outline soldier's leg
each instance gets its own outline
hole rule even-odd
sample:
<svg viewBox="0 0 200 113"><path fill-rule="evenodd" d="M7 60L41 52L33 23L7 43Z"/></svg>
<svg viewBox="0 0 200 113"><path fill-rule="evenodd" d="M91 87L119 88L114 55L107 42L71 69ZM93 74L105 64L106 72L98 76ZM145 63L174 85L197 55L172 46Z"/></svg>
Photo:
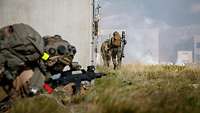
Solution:
<svg viewBox="0 0 200 113"><path fill-rule="evenodd" d="M109 67L109 62L107 58L106 61L106 67Z"/></svg>
<svg viewBox="0 0 200 113"><path fill-rule="evenodd" d="M103 53L102 56L103 62L105 67L109 67L110 59L107 54L108 53Z"/></svg>
<svg viewBox="0 0 200 113"><path fill-rule="evenodd" d="M111 59L111 55L109 54L107 57L107 66L109 67Z"/></svg>
<svg viewBox="0 0 200 113"><path fill-rule="evenodd" d="M121 66L122 58L121 54L122 54L121 48L118 48L117 55L117 63L118 65L116 66L120 68Z"/></svg>
<svg viewBox="0 0 200 113"><path fill-rule="evenodd" d="M103 49L101 49L101 57L103 61L103 66L106 66L106 62L105 55Z"/></svg>
<svg viewBox="0 0 200 113"><path fill-rule="evenodd" d="M103 66L106 66L106 61L104 57L103 60Z"/></svg>
<svg viewBox="0 0 200 113"><path fill-rule="evenodd" d="M112 50L111 57L112 55L112 60L114 67L115 70L117 67L117 61L116 56L117 52L116 54L116 49L114 47Z"/></svg>
<svg viewBox="0 0 200 113"><path fill-rule="evenodd" d="M106 58L104 54L102 54L103 66L107 66L107 63Z"/></svg>
<svg viewBox="0 0 200 113"><path fill-rule="evenodd" d="M106 56L106 66L109 67L111 59L111 56L107 51Z"/></svg>

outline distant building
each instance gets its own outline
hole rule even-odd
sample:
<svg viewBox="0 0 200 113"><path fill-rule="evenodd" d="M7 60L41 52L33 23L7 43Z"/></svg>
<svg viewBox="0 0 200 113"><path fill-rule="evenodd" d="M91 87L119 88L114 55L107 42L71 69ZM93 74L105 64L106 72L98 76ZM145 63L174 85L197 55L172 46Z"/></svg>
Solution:
<svg viewBox="0 0 200 113"><path fill-rule="evenodd" d="M180 65L185 64L189 64L193 63L193 51L177 51L177 59L176 64Z"/></svg>
<svg viewBox="0 0 200 113"><path fill-rule="evenodd" d="M171 63L175 64L181 60L185 60L184 63L200 63L200 27L182 27L178 28L173 28L165 30L161 30L160 34L159 35L159 63ZM187 59L187 62L186 60Z"/></svg>

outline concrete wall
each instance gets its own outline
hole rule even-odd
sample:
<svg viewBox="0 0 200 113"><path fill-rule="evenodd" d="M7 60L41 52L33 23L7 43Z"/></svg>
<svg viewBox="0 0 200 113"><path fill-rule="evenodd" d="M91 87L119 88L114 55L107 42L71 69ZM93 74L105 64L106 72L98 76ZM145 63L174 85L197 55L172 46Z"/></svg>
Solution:
<svg viewBox="0 0 200 113"><path fill-rule="evenodd" d="M72 44L76 46L78 52L77 52L75 60L80 62L83 65L88 65L90 60L89 61L90 55L90 48L92 24L91 25L92 17L92 0L0 0L0 27L11 24L16 23L25 23L30 25L38 31L42 36L47 35L51 35L58 34L62 36L68 41Z"/></svg>

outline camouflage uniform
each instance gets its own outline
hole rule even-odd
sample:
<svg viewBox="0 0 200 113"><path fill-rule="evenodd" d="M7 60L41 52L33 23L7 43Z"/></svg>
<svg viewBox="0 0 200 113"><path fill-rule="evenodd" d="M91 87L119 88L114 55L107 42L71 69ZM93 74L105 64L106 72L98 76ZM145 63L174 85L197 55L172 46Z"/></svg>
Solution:
<svg viewBox="0 0 200 113"><path fill-rule="evenodd" d="M56 35L55 36L47 37L42 38L36 31L29 26L24 24L13 24L15 25L8 26L1 29L0 30L0 64L5 70L0 74L4 77L0 79L1 84L9 85L9 87L3 85L4 90L10 97L16 95L26 94L27 95L30 89L41 89L44 82L44 75L46 76L50 71L52 75L53 74L61 73L66 65L71 65L73 59L76 52L76 48L68 43L67 41L63 40L60 36ZM43 61L42 56L44 52L50 53L50 57L48 57L48 60ZM43 68L40 66L44 66ZM28 89L29 90L23 90Z"/></svg>
<svg viewBox="0 0 200 113"><path fill-rule="evenodd" d="M10 76L6 74L4 75L9 79L15 79L15 77L20 73L15 73L19 71L20 71L19 67L27 65L31 67L37 64L38 59L40 59L41 55L43 52L44 45L41 36L33 29L29 26L24 24L13 24L15 25L8 26L1 29L1 35L0 54L1 59L2 57L1 66L2 64L5 68L5 69L10 71L11 74L12 72L12 77L8 77Z"/></svg>
<svg viewBox="0 0 200 113"><path fill-rule="evenodd" d="M0 83L6 93L11 100L15 99L22 92L18 92L21 87L28 81L27 79L30 79L28 74L24 74L28 77L21 77L23 78L27 78L22 81L18 81L21 80L20 73L23 73L23 70L26 70L27 68L32 69L34 70L34 74L36 72L34 68L38 67L39 67L40 64L38 62L40 59L42 55L44 47L44 44L42 39L40 35L34 29L27 25L23 24L15 24L13 25L7 26L0 29L0 60L1 58L0 64L1 68L5 68L3 72L2 70ZM41 73L40 69L38 68L39 72L40 73ZM39 75L38 72L37 75Z"/></svg>
<svg viewBox="0 0 200 113"><path fill-rule="evenodd" d="M122 58L121 59L122 54L121 41L121 37L119 33L118 32L114 32L113 35L113 37L111 38L111 42L110 46L111 44L110 49L112 58L113 66L114 64L114 69L116 69L120 67L121 66L121 62ZM118 46L113 45L112 42L112 38L116 37L114 36L119 36L120 38L120 45Z"/></svg>
<svg viewBox="0 0 200 113"><path fill-rule="evenodd" d="M111 59L110 45L110 40L109 39L105 41L104 41L101 46L101 55L103 60L104 66L110 67L109 66Z"/></svg>
<svg viewBox="0 0 200 113"><path fill-rule="evenodd" d="M16 90L20 89L18 87L22 85L17 85L21 82L15 82L15 85L14 83L20 76L23 71L29 69L29 70L33 70L33 73L31 79L27 80L23 79L26 81L31 81L30 84L31 87L40 87L43 85L38 86L39 82L41 83L44 82L44 79L41 79L41 77L49 75L44 64L44 62L41 58L43 54L44 50L44 43L42 38L34 29L27 25L23 24L16 24L8 26L7 26L1 29L0 30L0 37L1 41L0 46L0 57L2 60L0 61L1 67L2 65L5 69L1 75L3 76L1 84L3 80L3 85L2 85L7 94L11 96L16 95L12 93L14 93L19 92ZM31 75L28 74L24 74L28 76L27 77ZM9 90L14 88L14 91Z"/></svg>
<svg viewBox="0 0 200 113"><path fill-rule="evenodd" d="M122 50L121 52L121 47L116 47L118 48L114 47L112 48L111 49L112 60L114 67L114 69L119 68L121 65L121 54Z"/></svg>

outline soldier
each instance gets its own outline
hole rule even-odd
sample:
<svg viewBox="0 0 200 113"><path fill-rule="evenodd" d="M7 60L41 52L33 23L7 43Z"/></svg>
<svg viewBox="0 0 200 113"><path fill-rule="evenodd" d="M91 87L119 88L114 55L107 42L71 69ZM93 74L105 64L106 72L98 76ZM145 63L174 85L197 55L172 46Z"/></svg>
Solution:
<svg viewBox="0 0 200 113"><path fill-rule="evenodd" d="M8 96L8 99L13 99L13 97L17 97L19 89L22 85L21 85L17 82L15 81L19 81L20 73L21 73L28 68L33 70L34 71L34 75L39 75L40 72L43 76L42 71L46 73L45 67L41 65L43 64L43 60L47 60L48 59L48 55L43 53L44 49L44 44L42 39L40 35L34 29L29 26L25 24L13 24L15 25L11 25L1 28L0 31L0 41L1 39L0 46L0 57L1 61L0 62L1 67L4 70L0 73L1 77L1 81L0 85L1 85ZM22 80L24 81L20 83L25 83L26 80ZM26 77L29 78L29 76ZM44 74L47 75L49 74Z"/></svg>
<svg viewBox="0 0 200 113"><path fill-rule="evenodd" d="M7 72L10 71L10 76L9 73L5 73L5 76L9 79L15 79L16 75L18 75L20 74L16 71L20 71L19 67L24 66L34 67L36 65L40 66L40 63L44 61L41 60L47 60L48 55L44 54L44 44L42 39L40 35L33 29L29 26L24 24L16 24L8 26L7 26L3 28L0 30L2 35L1 36L0 55L2 58L1 64L3 64ZM42 70L43 71L46 69Z"/></svg>
<svg viewBox="0 0 200 113"><path fill-rule="evenodd" d="M10 62L12 61L16 62L12 65L16 66L14 67L13 68L11 63L8 67L2 66L6 69L3 72L4 80L0 80L2 85L2 81L6 82L5 86L6 85L4 90L8 95L8 97L12 100L13 97L20 97L29 96L38 92L39 89L43 87L44 81L44 75L45 74L41 73L40 68L36 65L31 65L33 66L28 65L22 60L16 56L6 49L0 51L0 56L3 60L0 61L1 63L2 64L6 62L12 63ZM44 62L44 64L48 72L49 72L53 75L54 74L61 73L66 65L67 65L71 66L72 62L73 59L76 52L76 48L68 43L68 42L62 39L59 35L54 35L56 36L50 36L42 38L44 42L43 51L49 55L49 56L48 60ZM5 75L5 71L9 71L7 75ZM18 65L23 63L23 66ZM12 71L7 69L10 69L11 66ZM13 74L16 70L17 72ZM10 82L5 81L9 80ZM6 58L10 57L9 58L9 59Z"/></svg>
<svg viewBox="0 0 200 113"><path fill-rule="evenodd" d="M112 57L113 66L114 64L114 69L116 69L120 67L121 66L122 58L124 57L123 50L124 52L124 47L126 44L125 35L125 31L122 31L122 38L120 35L116 30L113 34L113 38L112 36L111 39L107 39L106 41L102 43L101 48L101 53L104 64L104 66L108 66L109 68L109 64Z"/></svg>
<svg viewBox="0 0 200 113"><path fill-rule="evenodd" d="M102 43L101 48L101 55L103 60L104 66L110 67L109 66L111 59L110 45L110 40L108 39Z"/></svg>
<svg viewBox="0 0 200 113"><path fill-rule="evenodd" d="M114 67L114 69L116 69L120 67L121 66L121 62L122 58L121 59L122 55L121 40L122 40L120 35L116 30L113 34L113 37L111 38L110 49L113 63Z"/></svg>

